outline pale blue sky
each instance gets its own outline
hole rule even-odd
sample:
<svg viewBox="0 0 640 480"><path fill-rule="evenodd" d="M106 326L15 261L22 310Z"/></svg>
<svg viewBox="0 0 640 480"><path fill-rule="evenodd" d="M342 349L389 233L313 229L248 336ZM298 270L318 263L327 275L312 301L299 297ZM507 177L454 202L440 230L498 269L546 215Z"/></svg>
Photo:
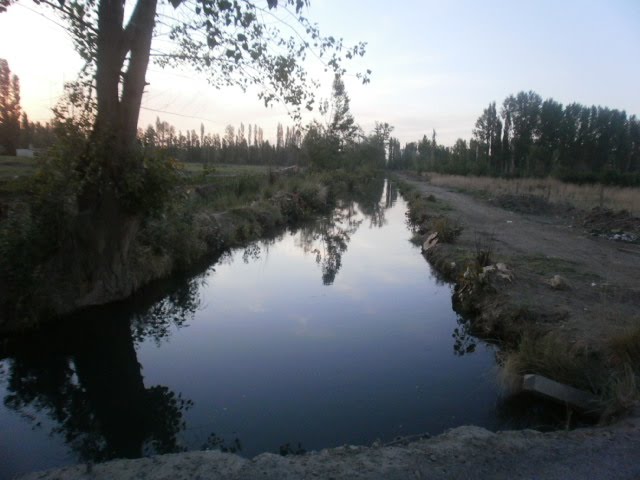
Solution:
<svg viewBox="0 0 640 480"><path fill-rule="evenodd" d="M368 53L355 67L373 69L372 83L363 87L354 79L346 78L355 118L368 132L376 119L395 125L394 135L404 142L418 139L435 128L442 143L451 145L457 137L469 138L476 119L491 100L501 102L508 94L523 90L534 90L544 98L551 97L565 104L574 101L623 109L630 114L640 114L640 53L640 0L594 1L407 1L313 0L308 17L318 22L325 33L343 37L348 41L368 41ZM30 1L22 0L0 16L0 58L7 58L13 71L21 77L24 108L33 118L43 119L59 94L62 80L70 80L78 65L68 39L59 27L27 10L35 7ZM265 109L254 96L212 90L201 80L187 78L188 72L163 73L151 66L149 91L142 103L148 107L200 118L192 119L164 114L159 116L180 128L198 130L202 118L208 131L222 132L226 124L259 123L270 137L277 122L289 123L283 108ZM143 110L141 126L154 121L157 113ZM23 44L26 30L33 34L33 40ZM329 96L328 86L319 96Z"/></svg>

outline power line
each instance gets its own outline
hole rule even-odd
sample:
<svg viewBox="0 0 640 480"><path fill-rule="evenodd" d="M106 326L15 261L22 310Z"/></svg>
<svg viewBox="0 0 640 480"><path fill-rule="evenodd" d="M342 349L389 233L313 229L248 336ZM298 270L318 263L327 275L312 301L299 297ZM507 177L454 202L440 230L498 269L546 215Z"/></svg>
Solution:
<svg viewBox="0 0 640 480"><path fill-rule="evenodd" d="M180 117L205 121L212 123L220 123L218 120L214 120L201 117L182 114L168 111L141 106L140 108L144 110L176 116Z"/></svg>

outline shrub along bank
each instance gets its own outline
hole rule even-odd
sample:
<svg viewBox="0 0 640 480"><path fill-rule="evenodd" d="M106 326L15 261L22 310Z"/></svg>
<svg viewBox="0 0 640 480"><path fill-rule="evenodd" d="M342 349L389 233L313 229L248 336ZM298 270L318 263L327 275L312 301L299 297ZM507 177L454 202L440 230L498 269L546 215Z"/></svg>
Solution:
<svg viewBox="0 0 640 480"><path fill-rule="evenodd" d="M174 172L160 171L151 190L166 197L165 189L171 192L169 201L158 201L139 220L127 251L126 270L116 284L99 283L90 286L81 273L77 274L74 260L82 246L76 244L69 250L68 235L78 214L73 200L75 192L60 179L36 176L25 195L10 204L0 220L0 301L2 308L0 331L22 330L36 326L41 322L81 308L123 299L150 282L190 268L197 263L226 249L242 245L330 210L341 196L357 193L380 174L374 170L338 170L331 172L269 172L222 175L206 171L197 175L184 175L173 165ZM154 202L153 195L143 201Z"/></svg>

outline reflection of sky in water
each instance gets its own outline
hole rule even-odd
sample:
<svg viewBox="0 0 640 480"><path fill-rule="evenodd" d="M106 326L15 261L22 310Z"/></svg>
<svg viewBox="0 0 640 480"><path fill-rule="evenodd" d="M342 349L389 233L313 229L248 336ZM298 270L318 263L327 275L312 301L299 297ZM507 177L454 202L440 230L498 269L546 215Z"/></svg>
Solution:
<svg viewBox="0 0 640 480"><path fill-rule="evenodd" d="M55 422L40 414L36 408L30 408L18 415L0 414L0 478L14 478L13 473L21 472L25 473L30 470L32 465L40 466L60 465L74 461L68 452L68 448L63 442L53 441L49 433L58 426ZM0 396L3 400L7 398L5 375L11 364L11 360L0 360ZM37 461L32 455L37 453ZM24 451L26 445L29 451Z"/></svg>
<svg viewBox="0 0 640 480"><path fill-rule="evenodd" d="M437 433L468 422L489 427L503 426L493 380L493 350L480 344L470 355L454 356L454 345L463 350L472 344L451 309L451 287L436 283L418 249L410 244L405 219L406 204L400 199L394 204L376 184L370 184L370 197L383 198L378 208L363 203L360 211L351 204L351 218L342 210L325 219L278 238L227 254L203 275L177 285L161 302L161 291L112 307L84 313L54 326L15 350L16 356L0 362L0 470L0 480L17 474L98 457L80 446L85 441L115 456L140 455L154 438L167 441L159 451L174 451L176 439L188 449L201 449L211 435L228 447L238 438L244 455L252 456L287 443L315 449L348 443L363 444L421 432ZM11 397L18 401L18 407L10 408ZM180 398L194 404L181 405Z"/></svg>
<svg viewBox="0 0 640 480"><path fill-rule="evenodd" d="M372 227L366 218L351 238L332 285L324 285L314 249L324 250L320 239L302 250L300 232L286 235L274 244L261 247L261 257L243 262L242 251L234 252L231 261L219 263L210 271L201 290L202 306L188 327L178 330L158 348L152 341L139 346L138 357L144 368L145 384L164 383L194 401L195 405L186 415L187 427L183 439L199 447L211 431L229 441L238 436L247 455L276 450L280 444L301 442L307 450L348 443L365 443L425 431L435 432L468 422L491 426L495 395L492 379L493 356L490 350L482 346L476 353L461 358L453 355L452 331L457 325L451 306L451 287L436 284L418 249L408 242L410 235L405 223L406 204L400 200L385 213L386 223L383 228Z"/></svg>

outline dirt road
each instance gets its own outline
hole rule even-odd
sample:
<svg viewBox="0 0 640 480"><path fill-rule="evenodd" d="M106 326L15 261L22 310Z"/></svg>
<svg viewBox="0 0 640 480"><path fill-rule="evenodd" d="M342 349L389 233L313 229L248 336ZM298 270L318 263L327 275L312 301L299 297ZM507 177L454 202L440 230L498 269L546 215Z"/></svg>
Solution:
<svg viewBox="0 0 640 480"><path fill-rule="evenodd" d="M530 310L540 318L553 319L555 330L562 330L570 341L596 345L629 328L640 326L640 245L596 237L585 231L580 214L524 215L500 208L466 194L431 185L426 182L402 177L425 195L431 195L450 206L447 216L458 220L464 230L456 243L462 248L475 248L476 243L492 250L494 259L505 263L514 273L514 281L503 292L513 304ZM555 275L561 275L566 281L568 289L552 289L547 282Z"/></svg>

